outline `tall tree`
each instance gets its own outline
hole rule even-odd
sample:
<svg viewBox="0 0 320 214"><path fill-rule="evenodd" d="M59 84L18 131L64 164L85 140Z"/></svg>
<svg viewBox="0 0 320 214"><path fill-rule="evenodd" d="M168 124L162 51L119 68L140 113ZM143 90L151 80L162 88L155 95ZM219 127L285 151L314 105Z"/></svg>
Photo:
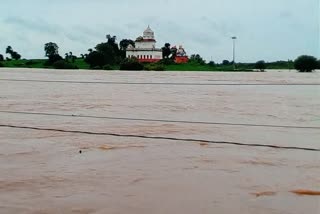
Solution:
<svg viewBox="0 0 320 214"><path fill-rule="evenodd" d="M12 47L10 46L9 45L6 49L6 54L11 54L13 51Z"/></svg>
<svg viewBox="0 0 320 214"><path fill-rule="evenodd" d="M120 48L120 50L126 50L130 44L131 45L134 47L135 47L135 42L133 40L129 39L125 39L121 40L119 44Z"/></svg>
<svg viewBox="0 0 320 214"><path fill-rule="evenodd" d="M170 43L165 43L164 47L162 47L162 51L163 59L165 59L169 58L171 54L171 50L170 45L171 47Z"/></svg>
<svg viewBox="0 0 320 214"><path fill-rule="evenodd" d="M122 40L121 40L119 44L120 48L120 55L122 59L126 58L126 52L127 48L131 45L133 47L135 47L135 42L132 40L128 39L124 39Z"/></svg>
<svg viewBox="0 0 320 214"><path fill-rule="evenodd" d="M11 54L12 59L17 60L21 59L21 55L15 51L14 50Z"/></svg>
<svg viewBox="0 0 320 214"><path fill-rule="evenodd" d="M69 60L69 56L70 57L68 53L65 53L65 59L68 63Z"/></svg>
<svg viewBox="0 0 320 214"><path fill-rule="evenodd" d="M46 65L51 65L58 61L63 60L63 58L59 55L58 50L59 48L57 44L52 42L51 42L44 44L45 55L49 58L47 62L46 61Z"/></svg>
<svg viewBox="0 0 320 214"><path fill-rule="evenodd" d="M49 57L51 56L60 54L58 52L58 50L59 48L57 44L52 42L48 42L50 43L46 43L44 47L45 52L47 57L51 58Z"/></svg>
<svg viewBox="0 0 320 214"><path fill-rule="evenodd" d="M15 51L13 49L11 46L8 46L6 49L6 54L10 54L11 58L15 60L17 60L21 59L21 55Z"/></svg>

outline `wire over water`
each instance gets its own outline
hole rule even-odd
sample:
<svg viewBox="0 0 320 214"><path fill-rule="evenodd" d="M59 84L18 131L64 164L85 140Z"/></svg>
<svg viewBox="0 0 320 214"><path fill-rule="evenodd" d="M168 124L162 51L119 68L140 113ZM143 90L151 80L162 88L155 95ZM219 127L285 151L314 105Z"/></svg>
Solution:
<svg viewBox="0 0 320 214"><path fill-rule="evenodd" d="M320 152L320 149L303 147L281 146L274 145L268 144L256 144L240 143L234 142L220 141L200 140L202 139L180 138L169 137L155 136L137 135L129 134L119 134L117 133L99 132L82 131L78 130L69 130L50 128L46 128L27 126L21 126L4 124L0 124L0 127L10 128L21 129L25 129L43 131L61 132L65 133L84 134L91 135L112 136L116 137L135 138L142 138L146 139L163 140L178 141L191 142L195 142L213 144L219 144L232 145L239 146L256 147L260 147L277 149L296 150L313 151Z"/></svg>
<svg viewBox="0 0 320 214"><path fill-rule="evenodd" d="M117 117L99 116L83 115L79 115L71 114L73 115L63 114L54 113L32 112L10 111L1 111L0 109L0 113L17 114L32 115L53 116L63 117L84 118L102 119L115 120L135 121L154 122L175 123L193 124L212 125L236 126L258 127L277 128L303 129L320 129L320 127L308 126L296 126L282 125L260 124L235 123L212 122L198 121L173 120L171 120L151 119L143 118L139 118Z"/></svg>

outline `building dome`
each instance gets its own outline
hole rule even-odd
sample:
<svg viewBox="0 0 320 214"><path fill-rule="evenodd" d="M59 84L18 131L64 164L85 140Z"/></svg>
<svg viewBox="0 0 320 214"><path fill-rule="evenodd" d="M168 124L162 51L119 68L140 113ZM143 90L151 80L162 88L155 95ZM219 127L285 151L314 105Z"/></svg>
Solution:
<svg viewBox="0 0 320 214"><path fill-rule="evenodd" d="M143 39L148 40L154 40L154 31L152 31L152 30L149 25L147 28L143 33Z"/></svg>

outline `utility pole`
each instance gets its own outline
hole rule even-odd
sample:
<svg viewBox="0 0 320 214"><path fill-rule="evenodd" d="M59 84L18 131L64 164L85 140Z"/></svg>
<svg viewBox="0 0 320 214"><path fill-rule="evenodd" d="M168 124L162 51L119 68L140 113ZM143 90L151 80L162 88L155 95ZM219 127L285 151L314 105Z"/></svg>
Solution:
<svg viewBox="0 0 320 214"><path fill-rule="evenodd" d="M233 41L233 65L235 71L236 69L236 61L235 63L236 57L236 41L237 37L236 36L232 36L234 37L231 37Z"/></svg>

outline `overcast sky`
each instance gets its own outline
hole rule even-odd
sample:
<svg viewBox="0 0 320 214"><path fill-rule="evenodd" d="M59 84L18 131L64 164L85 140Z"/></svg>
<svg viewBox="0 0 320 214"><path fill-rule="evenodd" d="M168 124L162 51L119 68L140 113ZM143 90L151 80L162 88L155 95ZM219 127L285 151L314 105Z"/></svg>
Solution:
<svg viewBox="0 0 320 214"><path fill-rule="evenodd" d="M10 45L25 58L44 58L43 44L52 41L59 45L60 54L71 51L75 54L85 53L88 49L105 40L105 34L117 35L119 41L124 38L134 39L142 34L143 30L149 25L155 31L158 47L162 47L166 41L174 45L183 45L189 54L198 53L208 60L212 59L217 62L225 59L232 60L232 45L231 36L237 36L237 61L252 62L262 59L268 61L293 59L302 54L314 55L320 58L319 10L320 12L319 0L189 0L160 0L154 1L143 0L0 0L0 53L4 55L6 46Z"/></svg>

